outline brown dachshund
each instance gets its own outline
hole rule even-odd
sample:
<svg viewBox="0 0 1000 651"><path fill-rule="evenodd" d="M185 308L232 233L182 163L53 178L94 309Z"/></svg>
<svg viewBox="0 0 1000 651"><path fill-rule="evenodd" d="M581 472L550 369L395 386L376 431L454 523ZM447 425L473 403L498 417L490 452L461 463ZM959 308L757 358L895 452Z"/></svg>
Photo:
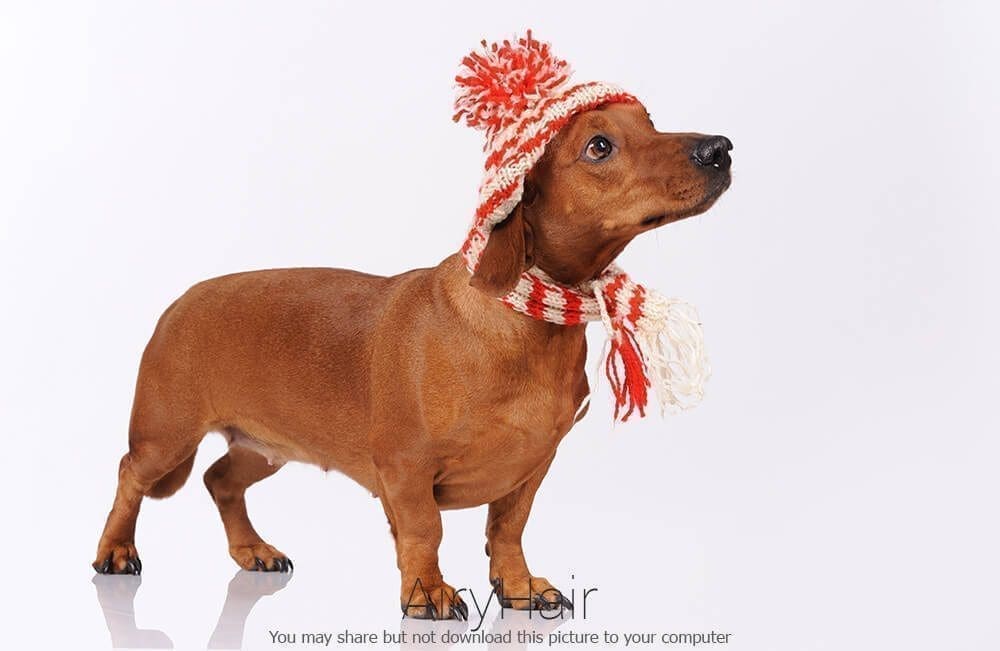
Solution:
<svg viewBox="0 0 1000 651"><path fill-rule="evenodd" d="M198 444L208 431L224 433L230 450L206 471L204 481L221 514L232 558L245 570L288 571L293 565L284 554L262 540L249 521L243 494L250 485L277 472L288 461L306 462L344 473L380 498L395 540L404 612L417 617L465 617L468 609L441 576L437 554L442 535L440 510L489 505L486 533L491 579L503 604L521 608L555 608L566 601L545 579L530 574L520 542L534 496L587 394L585 326L560 326L523 316L498 301L532 264L567 286L597 277L637 234L707 210L729 185L730 143L725 137L657 132L640 104L613 104L578 114L558 133L526 180L523 198L506 222L496 227L472 279L458 253L435 266L385 278L341 269L278 269L229 275L196 284L164 312L142 357L130 423L128 453L121 459L116 497L98 546L94 568L101 573L139 573L142 567L134 544L136 520L143 497L164 498L179 490L191 471ZM614 157L596 166L579 154L598 133L617 143Z"/></svg>

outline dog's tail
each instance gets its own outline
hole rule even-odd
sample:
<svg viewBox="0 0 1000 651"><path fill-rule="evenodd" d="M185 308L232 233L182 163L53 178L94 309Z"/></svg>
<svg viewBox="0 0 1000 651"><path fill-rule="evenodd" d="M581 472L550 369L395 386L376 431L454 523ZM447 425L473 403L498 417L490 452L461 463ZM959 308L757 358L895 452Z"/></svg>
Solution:
<svg viewBox="0 0 1000 651"><path fill-rule="evenodd" d="M159 499L169 497L178 491L184 484L190 475L193 465L196 453L195 451L179 465L155 482L151 488L146 492L146 496Z"/></svg>

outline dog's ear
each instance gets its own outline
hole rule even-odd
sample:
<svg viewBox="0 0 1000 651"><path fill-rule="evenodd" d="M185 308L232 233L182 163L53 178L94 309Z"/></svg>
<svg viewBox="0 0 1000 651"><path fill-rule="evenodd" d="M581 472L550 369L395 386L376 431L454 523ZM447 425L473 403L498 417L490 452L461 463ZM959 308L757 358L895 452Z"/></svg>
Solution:
<svg viewBox="0 0 1000 651"><path fill-rule="evenodd" d="M506 295L515 287L522 273L533 265L533 239L531 227L524 215L526 202L522 199L507 218L493 228L476 270L469 281L471 286L492 296L499 297Z"/></svg>

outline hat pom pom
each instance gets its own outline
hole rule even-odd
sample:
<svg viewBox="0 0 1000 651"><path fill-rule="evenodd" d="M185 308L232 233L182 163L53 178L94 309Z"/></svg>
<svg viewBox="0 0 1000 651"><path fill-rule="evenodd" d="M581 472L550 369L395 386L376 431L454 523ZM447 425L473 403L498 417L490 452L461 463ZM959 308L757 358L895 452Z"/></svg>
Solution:
<svg viewBox="0 0 1000 651"><path fill-rule="evenodd" d="M486 131L487 139L492 139L495 134L518 119L523 112L537 105L539 101L552 94L566 81L570 73L569 64L551 54L549 44L533 40L530 29L524 38L490 44L482 41L483 51L474 51L462 60L462 67L455 79L458 87L458 93L455 103L456 112L453 118L456 122L464 119L469 126Z"/></svg>

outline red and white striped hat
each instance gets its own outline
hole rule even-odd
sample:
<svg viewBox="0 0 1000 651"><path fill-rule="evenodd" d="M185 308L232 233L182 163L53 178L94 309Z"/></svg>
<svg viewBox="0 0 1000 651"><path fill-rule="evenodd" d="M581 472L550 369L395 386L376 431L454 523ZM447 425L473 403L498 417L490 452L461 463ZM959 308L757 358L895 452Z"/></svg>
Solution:
<svg viewBox="0 0 1000 651"><path fill-rule="evenodd" d="M461 250L470 273L475 271L493 228L508 217L522 197L526 175L543 155L546 146L574 115L611 103L638 103L637 98L614 85L598 81L568 86L569 64L553 55L548 44L534 39L529 30L524 38L488 44L464 57L456 82L459 89L454 120L485 131L487 159L474 221ZM633 282L614 264L595 279L573 287L561 286L536 266L524 272L514 290L500 300L512 308L531 317L566 326L602 320L609 334L609 346L604 367L615 395L615 417L624 421L635 412L645 416L649 386L654 387L662 409L685 409L699 402L709 371L702 344L701 326L694 308L683 302L666 298Z"/></svg>

